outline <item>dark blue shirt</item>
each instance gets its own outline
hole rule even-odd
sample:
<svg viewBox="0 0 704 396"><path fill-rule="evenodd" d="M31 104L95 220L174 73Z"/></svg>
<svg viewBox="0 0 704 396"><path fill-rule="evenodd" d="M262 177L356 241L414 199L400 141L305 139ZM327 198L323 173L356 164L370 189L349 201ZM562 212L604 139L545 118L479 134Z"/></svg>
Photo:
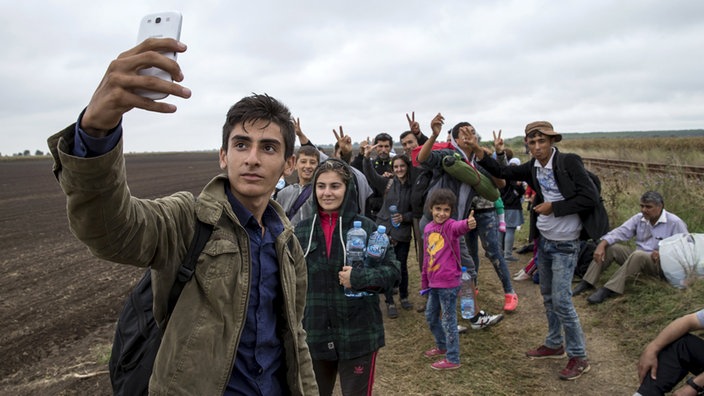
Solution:
<svg viewBox="0 0 704 396"><path fill-rule="evenodd" d="M122 128L121 121L105 138L94 138L85 133L80 127L81 120L85 110L79 115L79 116L75 129L73 155L78 157L87 158L96 157L107 153L116 147L122 136Z"/></svg>
<svg viewBox="0 0 704 396"><path fill-rule="evenodd" d="M232 194L228 185L225 186L226 194L236 216L249 235L251 263L250 282L250 293L246 320L237 350L233 371L225 392L226 395L282 395L285 388L285 367L282 363L283 359L283 347L277 333L277 319L275 307L283 305L279 273L278 259L275 246L276 236L281 234L284 226L272 206L268 205L262 217L265 234L254 217Z"/></svg>

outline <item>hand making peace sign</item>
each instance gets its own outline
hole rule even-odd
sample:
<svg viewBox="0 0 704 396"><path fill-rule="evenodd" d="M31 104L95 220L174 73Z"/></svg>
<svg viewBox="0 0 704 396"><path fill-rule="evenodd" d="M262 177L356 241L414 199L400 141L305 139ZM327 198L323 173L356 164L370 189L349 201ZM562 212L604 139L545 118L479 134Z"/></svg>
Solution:
<svg viewBox="0 0 704 396"><path fill-rule="evenodd" d="M414 135L419 135L421 132L419 123L415 120L415 115L414 110L409 118L408 112L407 114L406 112L406 117L409 124L409 127L411 131Z"/></svg>

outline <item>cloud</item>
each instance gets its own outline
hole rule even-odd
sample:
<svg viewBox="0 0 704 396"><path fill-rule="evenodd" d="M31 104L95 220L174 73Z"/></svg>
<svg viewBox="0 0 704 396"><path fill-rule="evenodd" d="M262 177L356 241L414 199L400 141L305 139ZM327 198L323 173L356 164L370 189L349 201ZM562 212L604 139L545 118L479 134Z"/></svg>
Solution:
<svg viewBox="0 0 704 396"><path fill-rule="evenodd" d="M667 2L645 1L455 1L432 3L414 1L322 3L315 1L234 3L222 1L176 2L157 1L145 3L134 0L111 3L77 0L63 4L32 1L0 6L0 34L6 38L0 70L4 78L0 85L0 153L45 150L46 136L74 121L89 100L111 60L135 44L138 21L145 13L174 8L184 13L182 39L190 48L178 58L187 79L182 83L194 91L191 100L167 99L180 107L176 114L163 115L134 110L125 116L125 146L128 151L196 150L218 148L225 111L238 99L253 92L266 92L286 103L315 143L333 143L332 129L342 125L355 141L382 131L397 135L407 127L404 113L414 111L424 131L437 111L446 115L447 128L462 120L470 120L485 139L493 129L503 129L507 137L519 135L528 121L548 119L564 132L702 128L702 61L694 54L704 46L703 2L681 0Z"/></svg>

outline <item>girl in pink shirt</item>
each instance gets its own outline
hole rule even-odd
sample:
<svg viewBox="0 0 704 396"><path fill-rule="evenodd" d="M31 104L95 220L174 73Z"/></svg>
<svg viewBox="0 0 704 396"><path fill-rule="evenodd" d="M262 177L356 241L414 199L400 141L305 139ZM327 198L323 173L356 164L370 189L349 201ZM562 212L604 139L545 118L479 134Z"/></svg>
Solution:
<svg viewBox="0 0 704 396"><path fill-rule="evenodd" d="M436 346L423 354L427 357L439 357L445 355L443 359L431 364L431 368L439 370L455 369L460 367L459 346L459 336L456 311L457 299L460 288L461 265L460 260L460 238L476 226L472 211L467 219L458 221L451 218L452 210L456 202L456 196L450 189L438 189L431 194L428 200L428 207L431 212L433 221L427 224L424 230L424 260L422 272L421 289L428 291L428 300L425 313L427 322L435 340Z"/></svg>

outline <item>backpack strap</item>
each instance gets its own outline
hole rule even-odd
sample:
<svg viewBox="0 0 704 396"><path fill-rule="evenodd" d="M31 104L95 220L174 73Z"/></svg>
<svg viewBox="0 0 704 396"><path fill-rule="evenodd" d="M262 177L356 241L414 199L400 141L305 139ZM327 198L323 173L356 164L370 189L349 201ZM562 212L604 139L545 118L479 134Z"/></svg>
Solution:
<svg viewBox="0 0 704 396"><path fill-rule="evenodd" d="M213 230L213 225L207 224L196 218L196 225L194 235L189 248L180 267L173 285L169 294L167 314L170 316L186 283L191 279L194 273L198 257L209 240Z"/></svg>
<svg viewBox="0 0 704 396"><path fill-rule="evenodd" d="M298 197L289 210L286 214L290 221L311 195L312 190L312 186L309 182L309 184L303 187Z"/></svg>

